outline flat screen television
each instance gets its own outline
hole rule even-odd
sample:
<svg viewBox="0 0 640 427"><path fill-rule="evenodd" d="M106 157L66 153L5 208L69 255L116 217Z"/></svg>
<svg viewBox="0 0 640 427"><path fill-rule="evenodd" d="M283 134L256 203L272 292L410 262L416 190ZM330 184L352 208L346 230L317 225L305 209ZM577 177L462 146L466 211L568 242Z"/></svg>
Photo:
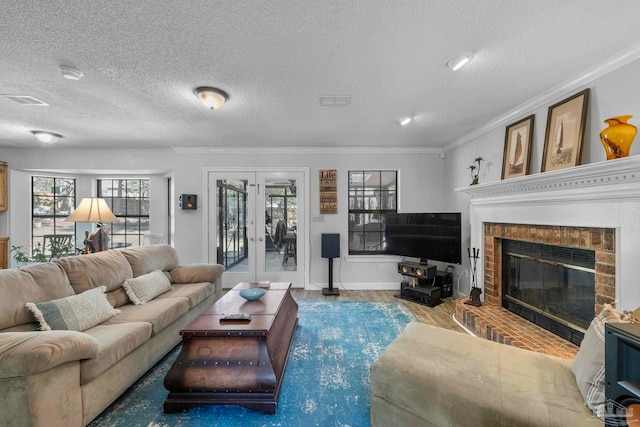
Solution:
<svg viewBox="0 0 640 427"><path fill-rule="evenodd" d="M421 258L421 262L425 263L430 260L456 264L461 264L462 260L461 241L461 213L396 213L385 215L385 253L407 257Z"/></svg>

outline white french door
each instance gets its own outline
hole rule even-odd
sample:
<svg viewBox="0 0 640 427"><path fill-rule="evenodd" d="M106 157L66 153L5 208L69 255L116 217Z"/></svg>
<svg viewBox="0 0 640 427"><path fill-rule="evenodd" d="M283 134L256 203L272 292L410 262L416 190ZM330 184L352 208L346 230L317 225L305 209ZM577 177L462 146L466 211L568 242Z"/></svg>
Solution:
<svg viewBox="0 0 640 427"><path fill-rule="evenodd" d="M305 172L298 170L285 171L279 170L210 170L208 178L208 192L209 262L224 264L223 287L229 288L240 282L253 282L265 280L291 282L293 287L305 287L305 265Z"/></svg>

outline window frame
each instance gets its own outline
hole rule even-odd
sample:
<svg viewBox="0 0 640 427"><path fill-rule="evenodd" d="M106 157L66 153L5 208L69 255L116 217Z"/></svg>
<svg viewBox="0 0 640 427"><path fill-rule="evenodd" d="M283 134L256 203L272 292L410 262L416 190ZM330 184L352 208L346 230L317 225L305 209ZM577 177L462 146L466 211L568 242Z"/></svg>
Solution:
<svg viewBox="0 0 640 427"><path fill-rule="evenodd" d="M31 234L30 238L31 244L30 253L32 257L35 249L42 254L49 255L51 250L48 248L44 247L44 236L52 234L56 235L60 228L65 228L57 224L62 221L68 226L69 222L64 222L66 219L76 207L76 192L77 182L76 178L59 176L31 175ZM35 189L36 181L41 179L46 180L53 180L53 192L43 194L43 193L36 194ZM35 227L36 220L44 221L48 220L52 220L53 224L53 232L37 235L34 230L40 227ZM36 201L41 197L52 198L52 203L53 209L52 213L36 213L35 210L43 204ZM63 196L57 193L56 189L63 187L55 184L60 180L64 180L72 183L72 190L69 195ZM64 213L58 213L57 201L64 197L68 199L69 210ZM73 232L70 231L64 234L73 234L75 243L77 230L74 222L73 227ZM36 240L36 238L42 239L42 242Z"/></svg>
<svg viewBox="0 0 640 427"><path fill-rule="evenodd" d="M110 233L109 247L113 248L114 244L123 244L131 246L142 246L143 242L144 236L149 233L150 225L150 178L102 178L97 180L97 196L104 199L115 216L120 219L125 219L117 223L109 223ZM125 181L124 194L120 196L116 196L112 194L106 196L103 192L103 182L111 181L111 189L118 188L112 184L119 181ZM128 189L131 181L138 181L138 196L130 196ZM120 199L124 201L123 205L125 214L122 214L120 209L114 209L114 199ZM137 233L130 232L131 228L128 222L131 218L137 221ZM129 209L132 205L131 201L136 201L138 214L130 213ZM118 226L123 225L122 232L114 232L114 225ZM142 191L143 182L146 182L146 197ZM146 214L144 214L143 204L146 199ZM146 227L142 226L146 222Z"/></svg>
<svg viewBox="0 0 640 427"><path fill-rule="evenodd" d="M374 170L369 169L365 170L348 170L348 255L355 256L387 255L384 246L384 215L388 213L398 213L398 170L384 169ZM379 243L375 245L378 249L366 247L367 236L375 236L376 234L380 236ZM378 174L378 188L366 184L368 174ZM383 186L382 174L393 173L394 177L391 186ZM371 222L359 224L356 218L369 215L369 219L377 217L378 223ZM354 186L352 178L353 174L362 174L362 185ZM353 248L352 243L359 240L366 246L362 248ZM376 229L367 231L367 224L383 224ZM393 199L387 199L385 203L382 198L388 197L393 193ZM370 201L376 199L375 207L371 207ZM392 204L394 208L387 208ZM358 229L361 225L363 229Z"/></svg>

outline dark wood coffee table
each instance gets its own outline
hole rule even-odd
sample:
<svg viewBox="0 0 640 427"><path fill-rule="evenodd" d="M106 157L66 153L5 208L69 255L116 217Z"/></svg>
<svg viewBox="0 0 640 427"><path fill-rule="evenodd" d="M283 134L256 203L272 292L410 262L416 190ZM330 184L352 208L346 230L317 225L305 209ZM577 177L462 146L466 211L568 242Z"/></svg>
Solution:
<svg viewBox="0 0 640 427"><path fill-rule="evenodd" d="M164 379L164 387L170 392L164 403L164 413L171 413L203 405L235 405L275 415L277 408L277 402L297 320L298 305L290 294L291 283L272 283L264 296L256 301L247 301L239 295L239 290L257 286L257 284L240 283L228 292L210 308L180 332L183 339L183 349ZM252 313L251 321L247 323L221 323L220 319L226 314L242 312Z"/></svg>

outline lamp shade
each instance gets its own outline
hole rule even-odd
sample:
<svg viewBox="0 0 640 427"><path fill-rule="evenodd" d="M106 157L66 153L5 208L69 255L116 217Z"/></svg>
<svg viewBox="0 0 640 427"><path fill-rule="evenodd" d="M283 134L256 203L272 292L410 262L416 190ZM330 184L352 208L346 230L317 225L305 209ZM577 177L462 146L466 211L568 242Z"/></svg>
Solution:
<svg viewBox="0 0 640 427"><path fill-rule="evenodd" d="M67 221L78 222L113 222L117 221L117 217L112 213L104 199L95 197L88 198L83 198L79 206L67 217Z"/></svg>

